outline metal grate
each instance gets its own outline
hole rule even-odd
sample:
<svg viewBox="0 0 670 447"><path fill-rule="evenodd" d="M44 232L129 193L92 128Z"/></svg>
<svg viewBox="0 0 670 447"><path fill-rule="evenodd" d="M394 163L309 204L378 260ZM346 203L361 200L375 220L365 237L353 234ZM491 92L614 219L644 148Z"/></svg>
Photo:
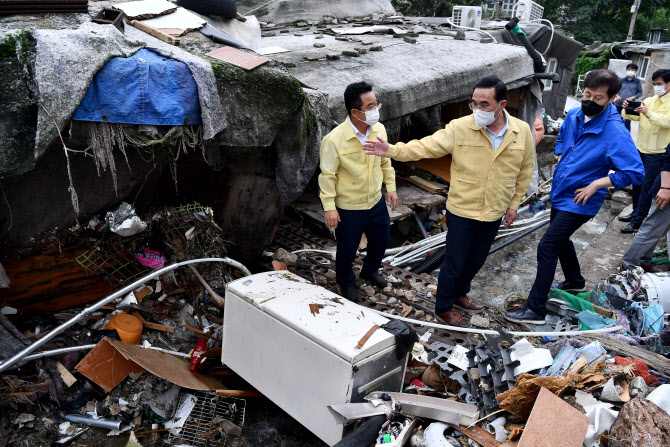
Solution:
<svg viewBox="0 0 670 447"><path fill-rule="evenodd" d="M172 426L183 428L171 431L167 442L171 445L185 444L193 447L236 446L240 443L240 436L228 435L222 430L216 430L219 418L229 421L243 429L245 418L246 401L242 399L220 396L213 392L182 390L180 394L179 404L176 409L181 408L190 399L195 399L195 405L185 421L177 421L176 412L172 419Z"/></svg>

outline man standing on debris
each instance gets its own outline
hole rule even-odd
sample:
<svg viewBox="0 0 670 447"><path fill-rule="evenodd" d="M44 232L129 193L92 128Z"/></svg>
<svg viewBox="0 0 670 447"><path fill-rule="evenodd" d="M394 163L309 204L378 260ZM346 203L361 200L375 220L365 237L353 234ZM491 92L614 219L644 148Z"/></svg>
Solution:
<svg viewBox="0 0 670 447"><path fill-rule="evenodd" d="M608 187L623 188L631 184L641 184L644 174L644 169L638 152L613 102L621 86L621 80L614 72L602 69L589 72L584 79L584 92L581 107L569 111L561 128L555 146L555 152L559 160L554 172L551 194L551 205L550 225L540 241L537 251L537 273L525 307L517 311L506 313L505 317L511 321L521 323L544 324L547 311L546 305L551 287L576 293L585 290L585 280L581 273L574 246L570 238L575 231L597 214L604 201ZM566 280L552 285L559 258Z"/></svg>
<svg viewBox="0 0 670 447"><path fill-rule="evenodd" d="M383 182L386 186L387 200L396 209L398 200L395 183L395 173L390 159L364 154L363 143L369 138L387 138L385 127L379 121L380 106L370 84L363 82L348 85L344 94L345 105L349 114L348 118L324 137L321 145L320 156L321 173L319 177L320 196L325 212L325 223L330 228L334 228L337 240L336 271L336 281L340 286L344 297L356 303L358 299L352 267L363 233L367 238L367 251L360 277L379 287L388 285L378 271L390 239L390 218L381 190Z"/></svg>
<svg viewBox="0 0 670 447"><path fill-rule="evenodd" d="M614 103L619 113L621 113L624 107L623 104L626 101L638 101L643 93L642 81L636 77L638 66L633 63L629 63L626 67L626 77L622 78L622 86ZM631 128L630 120L626 118L625 123L626 127L630 132Z"/></svg>
<svg viewBox="0 0 670 447"><path fill-rule="evenodd" d="M487 76L475 83L470 106L473 114L452 121L443 129L430 136L404 144L389 145L384 138L371 139L363 146L369 155L388 156L401 162L452 155L450 190L447 202L446 222L448 227L446 238L447 251L439 273L435 315L438 320L452 326L469 327L471 323L452 309L457 307L468 312L480 312L484 306L468 297L472 280L483 265L499 228L501 219L507 227L515 220L518 208L530 183L534 167L534 144L528 124L509 115L505 110L507 103L507 87L497 76Z"/></svg>
<svg viewBox="0 0 670 447"><path fill-rule="evenodd" d="M631 245L623 257L622 269L631 270L640 265L646 271L654 271L651 262L654 250L659 240L670 231L670 207L668 203L670 199L670 145L669 143L661 157L661 163L660 172L657 176L650 190L650 194L655 198L655 203L651 207L651 212L642 224L638 233L633 239Z"/></svg>
<svg viewBox="0 0 670 447"><path fill-rule="evenodd" d="M623 233L632 233L637 232L648 213L654 196L651 192L652 186L661 169L661 160L665 152L665 148L670 142L670 80L670 70L658 70L652 74L652 80L654 87L654 96L646 99L635 111L638 115L629 115L624 108L622 115L624 119L638 121L640 122L639 133L637 141L637 147L641 155L645 170L645 176L641 186L633 188L633 213L618 219L630 222L619 231ZM628 99L624 103L624 107L628 106Z"/></svg>

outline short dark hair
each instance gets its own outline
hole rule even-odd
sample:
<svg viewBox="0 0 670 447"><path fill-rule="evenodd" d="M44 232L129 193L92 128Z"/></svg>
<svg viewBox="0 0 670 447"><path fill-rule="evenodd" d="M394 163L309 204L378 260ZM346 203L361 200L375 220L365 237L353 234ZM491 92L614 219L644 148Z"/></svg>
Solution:
<svg viewBox="0 0 670 447"><path fill-rule="evenodd" d="M505 84L496 76L492 75L484 77L477 81L474 85L474 89L481 88L487 89L490 88L494 88L495 90L494 96L496 101L499 102L503 100L507 100L507 88Z"/></svg>
<svg viewBox="0 0 670 447"><path fill-rule="evenodd" d="M670 70L668 69L660 69L658 70L652 74L652 81L656 79L660 78L666 83L670 82Z"/></svg>
<svg viewBox="0 0 670 447"><path fill-rule="evenodd" d="M372 91L372 85L366 82L362 81L360 82L352 83L347 86L344 93L344 100L348 115L351 114L352 109L360 110L363 104L363 101L361 97L362 94Z"/></svg>
<svg viewBox="0 0 670 447"><path fill-rule="evenodd" d="M622 82L618 75L611 70L603 69L596 69L587 73L584 80L584 88L596 88L606 86L608 95L610 98L619 92L622 86Z"/></svg>
<svg viewBox="0 0 670 447"><path fill-rule="evenodd" d="M626 67L626 69L633 68L631 69L638 70L638 68L639 68L637 64L633 63L629 63Z"/></svg>

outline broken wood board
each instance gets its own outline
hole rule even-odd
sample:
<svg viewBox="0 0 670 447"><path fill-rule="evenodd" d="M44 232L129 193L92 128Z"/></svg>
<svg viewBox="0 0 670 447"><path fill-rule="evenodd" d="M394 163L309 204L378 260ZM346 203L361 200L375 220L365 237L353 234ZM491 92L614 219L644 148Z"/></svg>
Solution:
<svg viewBox="0 0 670 447"><path fill-rule="evenodd" d="M376 331L376 330L380 328L380 326L375 324L371 329L367 331L364 335L359 341L356 347L356 349L361 349L369 339Z"/></svg>
<svg viewBox="0 0 670 447"><path fill-rule="evenodd" d="M615 339L606 335L598 334L585 334L575 337L578 339L587 342L598 341L603 348L612 356L618 355L624 357L637 358L645 362L649 368L665 375L670 375L670 360L660 355Z"/></svg>
<svg viewBox="0 0 670 447"><path fill-rule="evenodd" d="M541 388L519 442L518 447L547 447L551 446L570 447L582 447L590 422L589 418L547 389Z"/></svg>
<svg viewBox="0 0 670 447"><path fill-rule="evenodd" d="M73 384L77 382L77 380L67 369L66 367L59 362L56 362L56 365L57 369L61 376L61 378L65 384L68 388L72 386Z"/></svg>
<svg viewBox="0 0 670 447"><path fill-rule="evenodd" d="M448 425L455 429L459 431L480 445L484 447L497 447L501 446L501 443L497 441L493 435L482 428L476 425L471 428L469 427L460 426L448 423Z"/></svg>
<svg viewBox="0 0 670 447"><path fill-rule="evenodd" d="M448 155L435 159L424 159L407 163L408 164L415 167L429 172L441 178L446 182L450 182L451 178L450 170L452 161L452 157Z"/></svg>
<svg viewBox="0 0 670 447"><path fill-rule="evenodd" d="M152 27L142 22L135 20L130 22L132 26L152 36L169 44L176 46L180 46L180 39L167 34L162 31Z"/></svg>
<svg viewBox="0 0 670 447"><path fill-rule="evenodd" d="M131 314L139 319L143 326L144 327L150 329L157 330L165 332L174 333L175 329L174 327L149 322L144 319L139 312L135 311Z"/></svg>
<svg viewBox="0 0 670 447"><path fill-rule="evenodd" d="M208 375L189 371L190 364L187 360L169 354L135 345L131 345L120 341L105 338L75 367L78 371L108 392L117 385L131 373L138 373L146 369L150 373L181 387L195 390L212 391L226 388L219 381Z"/></svg>
<svg viewBox="0 0 670 447"><path fill-rule="evenodd" d="M103 275L93 275L89 273L77 263L76 258L85 250L63 247L61 251L48 252L5 263L4 267L11 281L11 289L0 289L0 301L4 300L4 305L15 307L20 313L31 312L54 312L92 302L97 301L114 292L113 288L104 279Z"/></svg>

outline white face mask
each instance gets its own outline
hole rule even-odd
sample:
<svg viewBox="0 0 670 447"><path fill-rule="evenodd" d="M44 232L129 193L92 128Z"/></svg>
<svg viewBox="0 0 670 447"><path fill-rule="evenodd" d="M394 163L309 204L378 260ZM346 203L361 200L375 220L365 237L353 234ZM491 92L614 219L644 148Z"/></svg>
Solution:
<svg viewBox="0 0 670 447"><path fill-rule="evenodd" d="M473 112L475 118L476 124L479 128L483 128L493 123L498 116L496 113L498 110L499 105L494 111L487 112L476 108Z"/></svg>
<svg viewBox="0 0 670 447"><path fill-rule="evenodd" d="M655 96L656 95L661 96L665 94L667 85L663 85L659 86L658 85L654 85L653 88Z"/></svg>
<svg viewBox="0 0 670 447"><path fill-rule="evenodd" d="M628 70L627 73L626 71L627 77L630 77L631 78L635 76L636 72L632 70Z"/></svg>
<svg viewBox="0 0 670 447"><path fill-rule="evenodd" d="M366 123L367 125L372 126L377 123L379 122L380 113L379 111L381 107L381 103L377 107L369 111L363 112L364 114L365 112L366 119L364 120L360 120L359 118L355 118Z"/></svg>

